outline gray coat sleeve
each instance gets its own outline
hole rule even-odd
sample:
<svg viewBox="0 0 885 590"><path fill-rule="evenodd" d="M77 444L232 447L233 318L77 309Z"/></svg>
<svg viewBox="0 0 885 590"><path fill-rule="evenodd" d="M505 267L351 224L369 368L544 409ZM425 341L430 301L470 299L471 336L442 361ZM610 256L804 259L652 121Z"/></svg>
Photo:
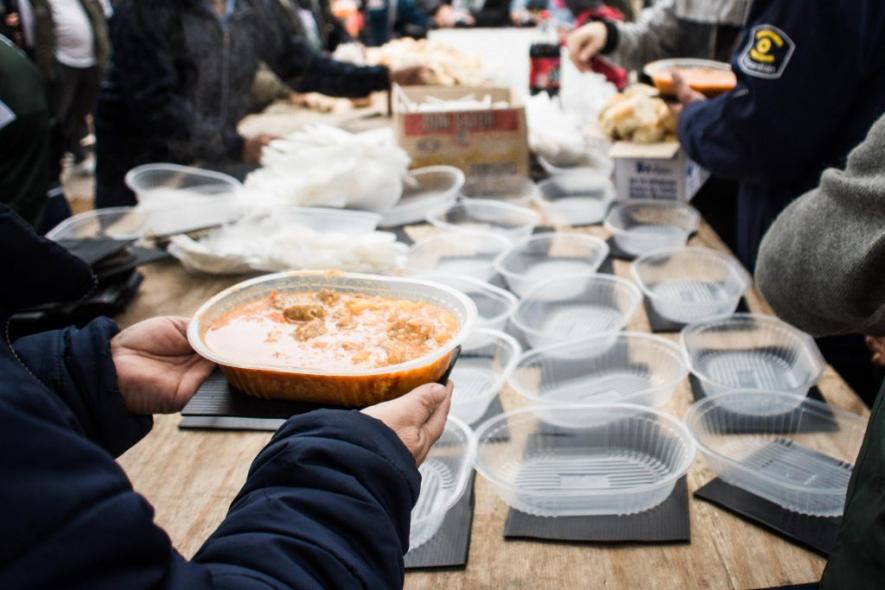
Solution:
<svg viewBox="0 0 885 590"><path fill-rule="evenodd" d="M820 187L803 196L784 211L769 230L761 246L757 268L757 281L761 291L779 316L800 328L815 335L858 333L876 336L885 336L885 157L885 116L873 126L865 141L851 153L845 171L831 169L824 173Z"/></svg>
<svg viewBox="0 0 885 590"><path fill-rule="evenodd" d="M642 11L636 22L616 23L618 31L618 44L608 56L614 61L627 69L638 70L651 61L667 57L672 57L675 49L673 43L680 38L679 22L677 17L675 0L660 0L655 5Z"/></svg>

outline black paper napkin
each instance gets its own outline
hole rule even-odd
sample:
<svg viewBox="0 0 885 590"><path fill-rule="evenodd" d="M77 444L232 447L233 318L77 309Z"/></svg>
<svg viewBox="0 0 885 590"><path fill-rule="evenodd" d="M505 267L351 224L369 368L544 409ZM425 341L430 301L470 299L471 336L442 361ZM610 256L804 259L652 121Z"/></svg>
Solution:
<svg viewBox="0 0 885 590"><path fill-rule="evenodd" d="M664 318L658 314L648 298L644 296L643 301L643 305L650 324L652 333L670 333L679 332L687 325L684 323L676 322L672 320ZM750 312L746 299L742 297L736 309L736 313L745 313Z"/></svg>
<svg viewBox="0 0 885 590"><path fill-rule="evenodd" d="M819 517L804 515L790 511L770 501L745 490L729 484L718 478L713 480L695 492L694 497L718 506L768 530L787 540L807 548L825 557L829 556L835 545L842 517Z"/></svg>
<svg viewBox="0 0 885 590"><path fill-rule="evenodd" d="M607 240L610 250L610 254L612 257L620 260L632 261L639 257L635 254L631 254L623 250L618 244L614 238L614 236L610 236ZM689 239L695 236L697 232L693 232L689 237Z"/></svg>
<svg viewBox="0 0 885 590"><path fill-rule="evenodd" d="M530 515L511 509L508 513L503 536L509 539L536 539L552 541L613 543L618 542L663 543L690 543L690 519L686 478L684 477L677 482L671 495L662 503L646 511L630 515L577 516L569 517L542 517Z"/></svg>
<svg viewBox="0 0 885 590"><path fill-rule="evenodd" d="M92 238L59 240L57 243L91 266L96 264L125 250L135 240L129 239L117 239L105 237L101 238Z"/></svg>
<svg viewBox="0 0 885 590"><path fill-rule="evenodd" d="M474 496L474 486L475 474L471 474L467 487L462 497L448 512L438 532L428 541L416 549L408 552L405 557L405 566L407 570L454 568L462 569L467 565L472 528L475 501Z"/></svg>

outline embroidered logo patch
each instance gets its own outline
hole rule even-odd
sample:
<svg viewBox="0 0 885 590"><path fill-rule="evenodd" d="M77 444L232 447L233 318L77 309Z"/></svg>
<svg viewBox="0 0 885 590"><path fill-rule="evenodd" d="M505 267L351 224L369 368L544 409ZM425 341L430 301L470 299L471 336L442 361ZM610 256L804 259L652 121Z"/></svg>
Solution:
<svg viewBox="0 0 885 590"><path fill-rule="evenodd" d="M795 44L785 32L773 25L761 25L753 28L749 43L739 58L739 66L744 73L751 76L769 79L775 79L780 78L786 68L795 49Z"/></svg>

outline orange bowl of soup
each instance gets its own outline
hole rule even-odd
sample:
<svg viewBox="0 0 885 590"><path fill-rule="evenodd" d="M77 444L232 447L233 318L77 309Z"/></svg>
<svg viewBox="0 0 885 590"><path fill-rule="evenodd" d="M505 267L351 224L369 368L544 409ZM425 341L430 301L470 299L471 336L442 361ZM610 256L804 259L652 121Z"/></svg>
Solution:
<svg viewBox="0 0 885 590"><path fill-rule="evenodd" d="M652 80L655 86L661 93L670 95L675 94L675 90L672 75L674 71L680 74L691 88L708 96L714 96L734 89L737 82L736 77L729 64L710 60L694 59L669 59L656 61L646 65L644 71Z"/></svg>
<svg viewBox="0 0 885 590"><path fill-rule="evenodd" d="M216 363L229 382L240 391L256 397L360 408L399 397L420 385L439 380L450 366L455 350L471 332L477 313L475 305L465 294L439 283L417 280L338 272L290 272L269 275L241 282L211 298L196 313L188 328L188 338L196 353Z"/></svg>

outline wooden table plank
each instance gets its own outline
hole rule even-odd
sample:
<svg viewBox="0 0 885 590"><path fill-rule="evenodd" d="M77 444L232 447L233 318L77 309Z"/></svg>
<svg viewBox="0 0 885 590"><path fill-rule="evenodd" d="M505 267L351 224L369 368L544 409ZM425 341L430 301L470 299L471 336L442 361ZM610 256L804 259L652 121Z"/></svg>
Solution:
<svg viewBox="0 0 885 590"><path fill-rule="evenodd" d="M481 476L476 479L476 508L467 570L408 573L405 587L415 589L583 587L616 588L758 588L818 580L825 560L706 503L691 501L692 544L670 545L567 544L504 540L502 534L507 508ZM230 502L246 478L249 463L271 436L266 433L185 432L177 430L178 416L158 416L153 433L119 459L136 488L156 507L156 522L168 532L177 548L189 557L222 520ZM189 316L210 296L244 277L207 277L188 274L172 261L145 268L146 280L135 302L118 320L124 326L154 315L173 314ZM830 368L819 386L827 400L835 406L866 415L866 407L837 374ZM692 400L687 381L664 409L680 417ZM691 492L713 478L700 457L687 477ZM722 241L704 224L691 244L726 250ZM770 308L754 290L746 295L751 311L770 313ZM628 324L630 330L649 331L649 323L642 307ZM518 407L522 402L514 392L506 388L501 397L506 408ZM615 273L629 277L629 263L615 261ZM580 230L607 237L602 227ZM413 233L416 238L430 230L417 227Z"/></svg>

